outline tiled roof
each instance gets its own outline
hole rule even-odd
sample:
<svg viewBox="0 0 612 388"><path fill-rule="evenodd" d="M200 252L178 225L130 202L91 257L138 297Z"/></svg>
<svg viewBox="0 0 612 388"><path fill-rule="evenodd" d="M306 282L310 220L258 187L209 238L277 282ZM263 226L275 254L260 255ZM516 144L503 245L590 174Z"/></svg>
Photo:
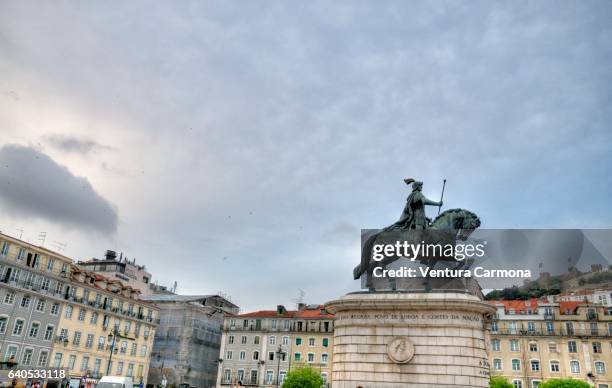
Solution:
<svg viewBox="0 0 612 388"><path fill-rule="evenodd" d="M282 314L280 314L275 310L260 310L256 311L237 315L237 317L252 318L291 318L295 316L296 311L286 311Z"/></svg>
<svg viewBox="0 0 612 388"><path fill-rule="evenodd" d="M506 312L513 310L517 314L529 312L527 311L530 310L534 313L537 312L538 304L538 300L534 298L527 301L523 300L509 300L491 301L488 302L496 306L503 305Z"/></svg>
<svg viewBox="0 0 612 388"><path fill-rule="evenodd" d="M297 310L296 318L312 319L313 318L332 318L335 316L325 310L323 305L319 305L314 308L308 308L298 311Z"/></svg>
<svg viewBox="0 0 612 388"><path fill-rule="evenodd" d="M290 318L313 319L317 319L326 318L330 319L334 317L334 315L324 310L324 305L313 305L315 306L310 306L301 310L291 310L285 311L285 313L281 315L275 310L261 310L237 315L237 317L252 318Z"/></svg>
<svg viewBox="0 0 612 388"><path fill-rule="evenodd" d="M578 301L570 301L562 302L564 301L560 302L559 303L559 310L561 315L565 315L567 310L568 311L572 314L574 314L579 305L580 305L586 302Z"/></svg>

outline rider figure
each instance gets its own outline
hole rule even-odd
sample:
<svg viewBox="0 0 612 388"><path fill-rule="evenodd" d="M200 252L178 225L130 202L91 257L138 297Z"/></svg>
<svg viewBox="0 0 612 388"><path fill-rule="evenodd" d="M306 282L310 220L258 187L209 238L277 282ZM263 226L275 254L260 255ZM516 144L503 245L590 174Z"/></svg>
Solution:
<svg viewBox="0 0 612 388"><path fill-rule="evenodd" d="M408 229L427 229L429 223L425 213L425 205L438 206L442 206L442 201L433 201L425 197L425 196L422 192L423 182L417 181L411 178L408 178L403 181L408 185L412 183L412 193L408 196L406 205L399 220L384 230L399 229L403 230Z"/></svg>

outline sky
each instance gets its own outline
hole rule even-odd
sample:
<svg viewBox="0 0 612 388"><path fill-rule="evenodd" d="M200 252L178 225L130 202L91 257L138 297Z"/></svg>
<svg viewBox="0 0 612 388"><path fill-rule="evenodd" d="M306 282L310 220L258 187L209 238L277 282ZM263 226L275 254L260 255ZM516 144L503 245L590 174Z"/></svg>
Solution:
<svg viewBox="0 0 612 388"><path fill-rule="evenodd" d="M410 190L402 181L409 176L424 181L424 194L437 201L445 178L444 208L463 207L479 214L483 228L603 228L612 226L612 23L612 3L604 1L575 2L405 1L288 2L190 1L69 2L1 1L0 6L0 231L82 260L101 256L110 248L145 265L159 284L170 286L177 280L179 294L225 293L245 311L294 305L301 294L306 303L323 303L360 287L350 276L359 259L360 229L386 226L397 220Z"/></svg>

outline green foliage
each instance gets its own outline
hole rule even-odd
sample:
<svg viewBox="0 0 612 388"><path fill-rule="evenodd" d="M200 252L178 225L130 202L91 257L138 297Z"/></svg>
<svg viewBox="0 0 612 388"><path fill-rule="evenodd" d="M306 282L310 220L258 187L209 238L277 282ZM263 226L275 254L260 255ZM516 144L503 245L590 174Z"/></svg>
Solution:
<svg viewBox="0 0 612 388"><path fill-rule="evenodd" d="M504 377L500 376L492 376L490 379L490 388L514 388L512 384L507 381Z"/></svg>
<svg viewBox="0 0 612 388"><path fill-rule="evenodd" d="M527 300L533 298L539 298L543 296L559 294L560 290L554 288L550 289L540 288L533 288L528 290L514 286L510 288L506 288L502 290L494 290L490 292L485 296L485 300Z"/></svg>
<svg viewBox="0 0 612 388"><path fill-rule="evenodd" d="M547 381L540 384L538 388L590 388L591 386L587 383L583 381L574 379L552 379Z"/></svg>
<svg viewBox="0 0 612 388"><path fill-rule="evenodd" d="M310 367L304 367L293 370L289 373L283 383L282 388L320 388L323 383L323 379L318 371Z"/></svg>

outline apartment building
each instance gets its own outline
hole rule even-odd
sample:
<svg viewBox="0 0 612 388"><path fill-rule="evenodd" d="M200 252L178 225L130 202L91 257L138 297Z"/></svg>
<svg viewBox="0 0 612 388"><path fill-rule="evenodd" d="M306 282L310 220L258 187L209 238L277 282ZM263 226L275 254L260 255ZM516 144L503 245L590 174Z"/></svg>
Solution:
<svg viewBox="0 0 612 388"><path fill-rule="evenodd" d="M41 247L36 246L0 233L0 354L3 361L14 360L20 367L49 368L56 334L65 303L65 298L70 288L69 273L71 259Z"/></svg>
<svg viewBox="0 0 612 388"><path fill-rule="evenodd" d="M234 315L239 312L239 307L220 295L205 295L193 296L169 294L159 294L143 298L159 308L159 324L155 336L150 365L148 383L154 385L158 385L165 381L167 385L174 386L208 388L214 387L216 383L221 341L221 328L224 316L228 314Z"/></svg>
<svg viewBox="0 0 612 388"><path fill-rule="evenodd" d="M612 310L606 306L585 301L575 300L567 295L555 298L533 299L525 301L491 301L498 308L491 324L490 364L491 374L504 376L517 388L536 388L541 382L554 378L573 378L586 381L597 388L612 388Z"/></svg>
<svg viewBox="0 0 612 388"><path fill-rule="evenodd" d="M268 387L280 386L292 368L308 365L319 370L325 381L324 386L331 386L331 368L333 345L333 315L326 312L321 305L300 305L298 310L289 311L279 304L276 310L264 310L226 317L223 324L223 331L218 368L217 387L225 387L239 382L245 386Z"/></svg>
<svg viewBox="0 0 612 388"><path fill-rule="evenodd" d="M67 369L71 378L71 385L78 386L79 381L84 381L89 385L95 385L100 377L105 374L129 376L137 383L141 382L146 383L157 320L158 309L150 303L139 299L139 291L115 279L108 278L93 272L86 271L75 265L70 266L70 284L65 296L63 311L60 316L51 359L52 366Z"/></svg>
<svg viewBox="0 0 612 388"><path fill-rule="evenodd" d="M135 259L124 258L122 254L118 257L115 251L107 250L103 259L92 258L91 260L84 261L80 261L76 264L85 270L98 273L109 278L118 280L125 284L137 289L145 296L153 294L153 290L151 284L152 275L146 269L145 265L137 265Z"/></svg>

